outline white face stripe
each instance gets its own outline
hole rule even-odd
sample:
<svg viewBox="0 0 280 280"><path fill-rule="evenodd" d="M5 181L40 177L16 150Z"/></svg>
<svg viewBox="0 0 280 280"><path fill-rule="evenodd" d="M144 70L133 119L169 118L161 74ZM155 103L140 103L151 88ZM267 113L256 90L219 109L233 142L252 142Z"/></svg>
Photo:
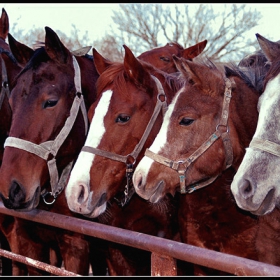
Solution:
<svg viewBox="0 0 280 280"><path fill-rule="evenodd" d="M85 142L85 146L89 146L95 148L98 146L105 132L104 122L104 118L107 114L111 99L113 93L112 90L108 90L103 93L101 98L96 107L94 116L91 122L88 134ZM82 151L81 151L75 164L71 172L68 184L66 190L66 195L72 192L71 188L75 188L76 182L83 182L89 185L90 175L90 169L95 156L94 154Z"/></svg>
<svg viewBox="0 0 280 280"><path fill-rule="evenodd" d="M155 153L157 153L166 145L168 129L170 125L170 119L173 112L179 96L183 91L184 87L183 88L179 90L168 107L168 109L165 114L163 122L159 132L154 140L153 144L150 146L149 150L150 150ZM145 155L138 165L141 169L145 170L146 174L148 174L150 168L153 162L154 161L150 158L146 156Z"/></svg>

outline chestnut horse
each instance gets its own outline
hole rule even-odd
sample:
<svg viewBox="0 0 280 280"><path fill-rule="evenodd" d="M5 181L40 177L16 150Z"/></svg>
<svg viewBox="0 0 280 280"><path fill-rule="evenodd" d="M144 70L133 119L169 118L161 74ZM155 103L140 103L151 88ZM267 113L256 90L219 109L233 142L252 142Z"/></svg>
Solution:
<svg viewBox="0 0 280 280"><path fill-rule="evenodd" d="M11 50L17 61L29 61L16 78L11 95L10 100L13 116L9 136L6 140L2 164L0 171L1 176L0 185L1 197L5 207L19 211L27 211L37 208L71 216L78 216L69 210L65 199L64 188L72 161L76 158L84 142L87 133L88 125L87 109L96 100L95 84L98 76L91 57L87 55L81 56L73 55L62 43L55 32L50 28L46 26L45 46L31 52L27 50L9 34L9 43ZM89 252L90 244L95 240L83 235L47 226L37 224L24 220L16 219L17 236L17 243L12 251L25 256L48 263L50 248L57 252L58 257L62 257L65 269L83 275L88 275L89 269ZM32 267L28 270L29 275L39 275L46 273ZM96 267L92 269L95 275L101 265L96 261ZM58 258L58 267L61 260ZM97 259L103 260L99 255Z"/></svg>
<svg viewBox="0 0 280 280"><path fill-rule="evenodd" d="M177 72L177 69L173 60L172 54L178 57L183 57L186 59L191 60L195 57L199 55L205 48L207 43L207 39L203 41L198 43L185 49L179 44L175 42L167 43L165 46L152 49L141 54L137 58L147 62L151 64L155 67L165 72L170 73Z"/></svg>
<svg viewBox="0 0 280 280"><path fill-rule="evenodd" d="M255 247L255 241L258 225L257 217L238 208L231 194L230 183L243 158L245 151L255 130L258 117L257 104L260 93L249 78L238 67L228 64L225 68L208 61L200 61L192 62L174 57L177 67L185 78L185 85L178 93L169 106L160 130L152 145L146 150L145 155L136 168L133 177L133 183L137 194L153 203L158 203L168 193L180 193L179 216L179 222L181 237L183 242L197 246L255 260L258 260L258 253ZM195 275L213 274L218 275L217 271L208 271L203 268L196 267Z"/></svg>
<svg viewBox="0 0 280 280"><path fill-rule="evenodd" d="M141 60L136 58L128 47L124 45L125 54L123 63L113 63L105 59L93 48L93 55L95 64L100 76L97 82L97 100L89 110L90 128L86 141L71 172L66 189L66 198L70 209L74 212L93 218L97 218L103 223L139 232L171 239L178 238L177 211L177 199L167 195L159 204L152 204L142 199L134 193L131 178L134 167L142 157L146 146L150 145L161 125L165 108L177 91L181 86L180 81L176 75L166 73ZM124 257L122 261L126 265L117 271L116 275L151 275L150 252L146 252L136 249L117 246L110 250L119 250Z"/></svg>

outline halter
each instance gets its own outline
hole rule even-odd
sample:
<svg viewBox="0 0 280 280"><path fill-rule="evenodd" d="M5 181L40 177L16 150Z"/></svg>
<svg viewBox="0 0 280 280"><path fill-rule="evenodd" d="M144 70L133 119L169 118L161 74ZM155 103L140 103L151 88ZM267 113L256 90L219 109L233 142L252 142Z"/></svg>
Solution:
<svg viewBox="0 0 280 280"><path fill-rule="evenodd" d="M54 140L44 142L38 145L26 140L14 137L8 137L4 143L4 147L8 146L18 148L34 154L38 156L47 161L50 176L51 192L43 191L41 194L45 203L48 204L52 204L55 202L56 198L63 190L72 167L73 161L70 162L64 169L59 179L58 170L56 164L56 156L59 149L70 132L72 128L77 116L80 108L83 114L85 125L85 134L87 134L88 128L88 120L87 113L81 88L81 79L80 70L79 66L75 57L73 55L73 61L74 69L75 73L74 80L76 91L76 95L73 102L72 106L70 110L70 114L66 120L65 124L60 132ZM48 195L53 196L53 200L50 202L46 201L46 196Z"/></svg>
<svg viewBox="0 0 280 280"><path fill-rule="evenodd" d="M115 198L119 203L122 207L127 204L130 199L136 190L133 187L131 179L133 172L133 167L139 154L143 148L145 142L161 110L164 116L167 109L166 96L163 89L161 84L155 76L151 75L156 83L158 92L157 98L157 102L150 120L139 142L135 147L132 153L125 156L120 155L107 151L87 146L85 146L80 150L87 152L108 158L117 161L122 162L126 164L126 174L127 182L124 193L125 197L124 197L123 201L119 201Z"/></svg>
<svg viewBox="0 0 280 280"><path fill-rule="evenodd" d="M9 87L7 71L5 63L1 55L0 57L2 69L2 80L0 98L0 110L1 110L3 102L5 95L6 95L9 100L10 95L10 91ZM11 54L11 53L6 50L2 48L0 48L0 53L4 53L8 55L10 59L14 62L16 62L16 61L12 55Z"/></svg>
<svg viewBox="0 0 280 280"><path fill-rule="evenodd" d="M276 143L272 142L268 140L264 140L256 138L253 138L250 143L249 147L252 148L256 148L263 151L267 152L276 156L280 157L280 145Z"/></svg>
<svg viewBox="0 0 280 280"><path fill-rule="evenodd" d="M183 194L187 193L191 193L196 190L206 186L212 183L219 175L210 178L206 181L199 183L193 185L186 189L185 182L185 174L189 166L193 162L201 155L217 140L221 137L223 141L226 155L225 169L229 168L232 164L233 158L232 146L230 141L228 123L227 125L228 120L229 110L229 105L232 95L231 96L232 82L228 79L226 77L225 81L226 85L224 95L223 105L221 118L220 123L216 126L216 130L196 151L190 156L185 160L173 161L163 156L154 153L147 148L145 152L145 156L149 157L155 161L162 164L175 170L179 173L180 185L180 193ZM222 127L226 127L226 131L224 133L219 129Z"/></svg>

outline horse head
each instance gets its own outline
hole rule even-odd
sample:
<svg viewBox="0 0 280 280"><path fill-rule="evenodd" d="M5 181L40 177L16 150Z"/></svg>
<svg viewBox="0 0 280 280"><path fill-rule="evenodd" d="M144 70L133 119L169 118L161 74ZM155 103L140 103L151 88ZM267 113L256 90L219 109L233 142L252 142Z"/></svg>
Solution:
<svg viewBox="0 0 280 280"><path fill-rule="evenodd" d="M22 44L18 42L10 35L9 40L12 53L20 63L26 64L16 78L10 99L13 116L9 136L6 141L1 172L0 192L4 205L8 208L27 211L37 207L41 195L50 195L55 199L63 189L72 165L78 153L84 142L88 127L87 108L89 107L88 100L95 101L95 84L97 77L97 73L90 69L94 68L92 60L85 57L74 56L63 44L55 32L50 27L45 27L45 45L34 51L27 48Z"/></svg>

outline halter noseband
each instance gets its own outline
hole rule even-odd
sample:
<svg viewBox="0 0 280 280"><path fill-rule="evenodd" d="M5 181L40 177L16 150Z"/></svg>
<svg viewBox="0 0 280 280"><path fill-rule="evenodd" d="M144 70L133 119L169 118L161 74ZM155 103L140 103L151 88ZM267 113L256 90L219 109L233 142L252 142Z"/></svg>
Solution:
<svg viewBox="0 0 280 280"><path fill-rule="evenodd" d="M56 156L59 149L70 132L72 128L77 116L80 108L83 114L85 125L85 134L87 134L88 128L88 118L81 87L81 78L80 69L76 59L73 55L73 59L74 71L75 73L74 80L76 91L76 95L73 102L72 106L70 110L70 114L67 119L62 129L55 139L56 140L47 141L40 144L35 144L29 141L14 137L8 137L4 143L4 147L8 146L18 148L34 154L38 156L47 161L50 176L51 192L46 191L41 194L45 203L48 204L53 204L56 198L63 190L72 167L73 161L68 164L64 169L59 179L58 170L56 164ZM54 199L50 202L46 201L46 195L51 195Z"/></svg>
<svg viewBox="0 0 280 280"><path fill-rule="evenodd" d="M149 157L155 161L162 164L175 170L179 173L180 185L180 190L181 194L190 193L196 190L206 186L212 183L219 175L210 178L206 181L199 183L193 185L186 189L185 182L185 174L189 166L193 162L201 155L217 140L221 137L223 141L226 154L225 170L232 165L233 158L233 154L232 147L229 135L228 121L229 111L229 106L231 98L232 83L227 77L225 80L226 87L225 88L223 105L221 118L219 123L216 128L216 130L196 151L190 156L187 159L178 161L173 161L163 156L154 153L147 148L145 152L145 156ZM221 132L220 127L226 127L226 132Z"/></svg>
<svg viewBox="0 0 280 280"><path fill-rule="evenodd" d="M250 143L249 146L251 148L256 148L263 151L267 152L276 156L280 157L280 145L276 143L272 142L268 140L264 140L256 138L253 138Z"/></svg>
<svg viewBox="0 0 280 280"><path fill-rule="evenodd" d="M132 153L125 156L120 155L107 151L87 146L84 146L81 151L87 152L108 158L117 161L122 162L126 164L126 172L127 182L124 193L125 195L124 200L118 203L123 207L126 203L127 204L130 199L136 190L133 187L131 179L133 172L133 167L139 154L143 148L144 145L161 110L164 116L167 109L166 96L161 84L159 80L155 76L151 75L156 83L158 92L157 98L157 102L150 120L139 142L135 147ZM133 161L131 164L131 159Z"/></svg>

